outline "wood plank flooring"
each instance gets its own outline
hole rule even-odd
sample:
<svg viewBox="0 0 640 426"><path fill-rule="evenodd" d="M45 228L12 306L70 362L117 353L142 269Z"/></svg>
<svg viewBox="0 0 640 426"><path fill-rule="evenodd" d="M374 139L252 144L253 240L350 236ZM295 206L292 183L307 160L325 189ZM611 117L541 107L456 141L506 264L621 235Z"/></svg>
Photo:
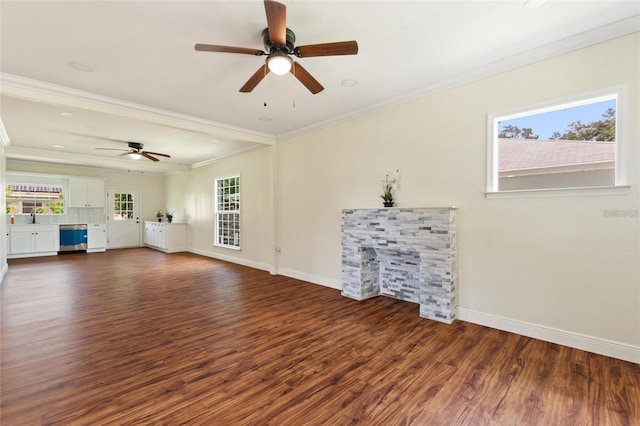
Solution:
<svg viewBox="0 0 640 426"><path fill-rule="evenodd" d="M9 260L10 268L1 289L1 425L494 425L640 425L640 365L630 363L459 321L450 326L418 317L418 305L381 297L360 302L342 297L339 291L187 253L167 254L143 248L91 254L71 254L49 258Z"/></svg>

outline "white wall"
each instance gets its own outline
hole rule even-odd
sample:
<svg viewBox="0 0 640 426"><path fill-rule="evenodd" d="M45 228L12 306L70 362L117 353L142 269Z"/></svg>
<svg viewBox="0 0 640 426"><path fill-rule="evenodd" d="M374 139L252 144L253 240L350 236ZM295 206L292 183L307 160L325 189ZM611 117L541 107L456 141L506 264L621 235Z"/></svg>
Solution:
<svg viewBox="0 0 640 426"><path fill-rule="evenodd" d="M639 33L534 64L310 133L277 144L277 244L283 248L278 258L279 272L339 288L341 267L340 209L380 207L380 179L387 173L400 168L399 206L415 207L452 204L459 207L459 296L460 316L478 322L505 324L576 339L612 343L629 358L640 357L640 229L638 217L605 217L604 209L639 209L640 201L638 193L640 161L639 98ZM485 199L487 114L530 105L620 84L629 84L628 124L630 193L623 195L494 199Z"/></svg>
<svg viewBox="0 0 640 426"><path fill-rule="evenodd" d="M270 271L273 263L273 210L272 191L273 181L272 174L273 148L268 147L251 151L242 155L220 160L208 165L193 169L188 173L171 174L165 177L167 207L176 209L176 219L188 221L188 246L190 251L207 256L218 258ZM214 246L215 219L214 214L214 179L240 175L241 187L241 250L236 250Z"/></svg>
<svg viewBox="0 0 640 426"><path fill-rule="evenodd" d="M186 222L187 214L186 203L186 199L188 191L184 190L189 187L189 172L175 172L164 177L164 198L166 203L164 209L169 212L173 212L173 222Z"/></svg>

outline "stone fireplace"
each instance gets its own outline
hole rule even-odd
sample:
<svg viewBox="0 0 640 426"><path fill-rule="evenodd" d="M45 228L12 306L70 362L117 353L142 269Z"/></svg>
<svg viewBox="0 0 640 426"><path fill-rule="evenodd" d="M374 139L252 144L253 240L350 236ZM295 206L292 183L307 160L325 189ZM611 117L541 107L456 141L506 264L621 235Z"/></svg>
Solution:
<svg viewBox="0 0 640 426"><path fill-rule="evenodd" d="M419 304L421 317L448 323L455 321L456 304L456 208L395 208L373 209L347 209L342 211L342 295L358 300L384 295Z"/></svg>

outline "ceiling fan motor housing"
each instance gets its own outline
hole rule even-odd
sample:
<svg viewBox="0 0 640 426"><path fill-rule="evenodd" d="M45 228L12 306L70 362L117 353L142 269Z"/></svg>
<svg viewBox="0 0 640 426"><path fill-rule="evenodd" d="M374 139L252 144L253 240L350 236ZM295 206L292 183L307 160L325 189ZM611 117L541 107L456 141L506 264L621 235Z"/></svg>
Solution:
<svg viewBox="0 0 640 426"><path fill-rule="evenodd" d="M275 51L281 51L289 54L293 53L295 45L295 35L293 31L287 28L286 31L286 45L280 45L272 42L269 37L269 29L265 28L262 33L264 44L265 49L268 53L272 53Z"/></svg>
<svg viewBox="0 0 640 426"><path fill-rule="evenodd" d="M143 149L144 145L142 143L134 142L128 142L128 147L139 151Z"/></svg>

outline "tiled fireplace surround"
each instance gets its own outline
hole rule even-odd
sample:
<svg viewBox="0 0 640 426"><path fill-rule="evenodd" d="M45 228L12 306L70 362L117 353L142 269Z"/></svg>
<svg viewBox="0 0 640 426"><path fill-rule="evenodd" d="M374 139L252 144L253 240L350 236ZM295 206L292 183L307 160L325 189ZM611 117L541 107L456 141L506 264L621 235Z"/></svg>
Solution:
<svg viewBox="0 0 640 426"><path fill-rule="evenodd" d="M342 295L358 300L384 295L420 304L420 316L447 323L455 321L456 303L456 208L395 208L373 209L347 209L342 211Z"/></svg>

